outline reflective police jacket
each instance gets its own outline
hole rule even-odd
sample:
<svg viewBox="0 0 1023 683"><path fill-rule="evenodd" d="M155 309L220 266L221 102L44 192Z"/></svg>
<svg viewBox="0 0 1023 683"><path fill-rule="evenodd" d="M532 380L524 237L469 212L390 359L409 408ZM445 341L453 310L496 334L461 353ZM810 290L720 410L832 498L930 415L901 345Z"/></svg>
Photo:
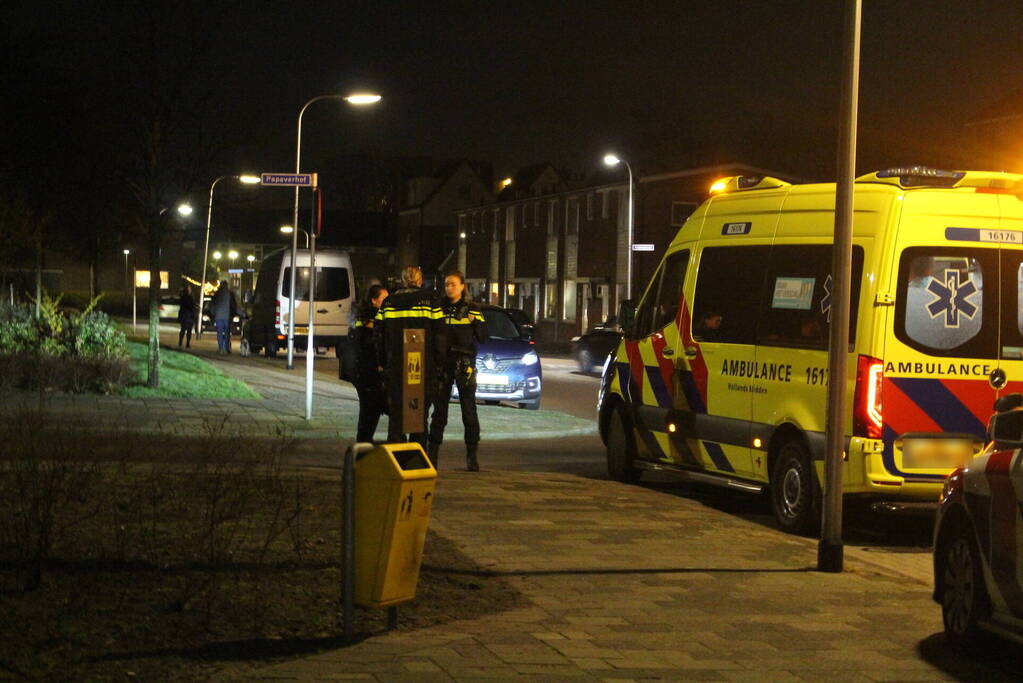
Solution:
<svg viewBox="0 0 1023 683"><path fill-rule="evenodd" d="M432 294L426 290L412 287L400 289L385 300L375 317L374 336L376 340L378 359L382 361L389 387L400 387L402 383L404 331L408 329L422 329L425 333L424 345L423 374L427 380L425 385L430 386L438 375L442 359L441 336L438 332L441 312Z"/></svg>
<svg viewBox="0 0 1023 683"><path fill-rule="evenodd" d="M463 357L469 358L474 364L479 344L486 342L488 338L484 316L479 306L466 300L464 297L454 303L444 296L439 304L442 340L441 345L448 359Z"/></svg>

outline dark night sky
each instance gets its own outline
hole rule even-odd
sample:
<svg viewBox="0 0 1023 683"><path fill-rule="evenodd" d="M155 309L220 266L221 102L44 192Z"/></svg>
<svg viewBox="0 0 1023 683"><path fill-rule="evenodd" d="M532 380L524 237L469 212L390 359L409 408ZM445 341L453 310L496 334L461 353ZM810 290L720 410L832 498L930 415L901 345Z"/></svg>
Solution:
<svg viewBox="0 0 1023 683"><path fill-rule="evenodd" d="M292 168L295 118L303 101L313 95L367 88L380 91L386 99L373 110L340 112L333 104L317 104L306 117L305 167L355 149L376 148L388 154L491 159L500 173L545 160L587 172L607 149L670 148L691 141L719 147L737 159L750 149L750 157L810 175L832 169L840 67L841 5L840 1L696 2L648 1L628 2L284 2L171 3L163 10L121 10L121 3L35 4L10 12L8 30L15 45L44 45L44 65L77 83L93 116L117 104L121 37L146 13L157 13L166 30L159 52L171 64L199 56L193 91L216 90L218 111L231 110L249 146L232 154L233 161L268 171ZM865 1L860 130L861 165L929 161L955 145L959 123L976 110L1023 87L1023 2Z"/></svg>

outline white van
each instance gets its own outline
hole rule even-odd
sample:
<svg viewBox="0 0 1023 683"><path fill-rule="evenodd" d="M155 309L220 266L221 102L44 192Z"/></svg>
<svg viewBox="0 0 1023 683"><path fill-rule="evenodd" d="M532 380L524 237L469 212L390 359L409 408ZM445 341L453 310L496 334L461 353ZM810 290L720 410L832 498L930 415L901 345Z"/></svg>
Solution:
<svg viewBox="0 0 1023 683"><path fill-rule="evenodd" d="M260 264L250 316L243 327L241 344L243 355L263 351L269 357L275 356L278 348L286 347L290 308L291 252L287 247L267 255ZM317 249L316 254L314 341L317 347L338 347L344 343L349 331L349 323L355 296L354 277L349 252L333 249ZM305 349L307 345L309 314L309 271L310 255L307 249L299 249L296 254L296 295L295 348Z"/></svg>

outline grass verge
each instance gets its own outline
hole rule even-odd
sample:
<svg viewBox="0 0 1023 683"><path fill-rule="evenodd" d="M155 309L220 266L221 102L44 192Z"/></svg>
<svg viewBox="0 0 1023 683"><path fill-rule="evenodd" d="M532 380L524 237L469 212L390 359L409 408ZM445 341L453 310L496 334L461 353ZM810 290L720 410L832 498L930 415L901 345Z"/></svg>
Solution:
<svg viewBox="0 0 1023 683"><path fill-rule="evenodd" d="M135 398L161 397L168 398L229 399L260 399L260 395L247 386L244 382L228 376L211 364L193 355L161 348L160 389L151 389L143 384L126 387L121 394ZM147 377L147 363L148 345L129 340L128 347L132 363L141 378Z"/></svg>

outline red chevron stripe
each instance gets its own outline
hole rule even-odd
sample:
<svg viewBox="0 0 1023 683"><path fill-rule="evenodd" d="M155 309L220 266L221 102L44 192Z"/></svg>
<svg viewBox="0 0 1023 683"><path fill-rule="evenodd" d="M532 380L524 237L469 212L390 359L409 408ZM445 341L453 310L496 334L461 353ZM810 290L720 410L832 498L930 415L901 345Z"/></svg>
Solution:
<svg viewBox="0 0 1023 683"><path fill-rule="evenodd" d="M706 364L699 344L693 338L691 332L691 316L684 295L682 295L676 322L683 344L683 355L686 348L695 348L698 354L693 358L685 357L688 364L698 391L706 407L708 405L707 394L708 373Z"/></svg>
<svg viewBox="0 0 1023 683"><path fill-rule="evenodd" d="M899 435L908 432L943 432L940 426L899 388L892 381L884 379L882 389L883 421Z"/></svg>
<svg viewBox="0 0 1023 683"><path fill-rule="evenodd" d="M995 398L995 393L986 380L971 379L949 380L942 380L942 382L983 424L987 424L993 412L993 405Z"/></svg>

